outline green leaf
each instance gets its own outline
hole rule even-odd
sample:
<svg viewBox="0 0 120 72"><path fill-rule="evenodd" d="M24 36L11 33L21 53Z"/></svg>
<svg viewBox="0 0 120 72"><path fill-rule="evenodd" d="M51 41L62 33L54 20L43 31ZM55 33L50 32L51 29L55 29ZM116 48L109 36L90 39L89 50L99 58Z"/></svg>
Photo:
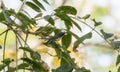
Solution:
<svg viewBox="0 0 120 72"><path fill-rule="evenodd" d="M10 24L14 23L13 22L10 17L6 12L7 11L3 11L3 14L6 21Z"/></svg>
<svg viewBox="0 0 120 72"><path fill-rule="evenodd" d="M32 59L36 60L40 60L41 58L40 54L37 52L32 52L34 53L30 53Z"/></svg>
<svg viewBox="0 0 120 72"><path fill-rule="evenodd" d="M35 59L40 60L41 58L41 57L39 53L37 52L35 52L31 49L27 47L22 47L18 48L21 49L30 53L32 59L37 60Z"/></svg>
<svg viewBox="0 0 120 72"><path fill-rule="evenodd" d="M7 58L2 61L2 62L7 65L8 65L13 61L15 60L8 58Z"/></svg>
<svg viewBox="0 0 120 72"><path fill-rule="evenodd" d="M73 68L73 67L68 64L63 64L65 65L62 65L58 68L54 71L56 72L72 72Z"/></svg>
<svg viewBox="0 0 120 72"><path fill-rule="evenodd" d="M113 41L111 44L114 49L119 49L120 47L120 41Z"/></svg>
<svg viewBox="0 0 120 72"><path fill-rule="evenodd" d="M98 22L94 19L91 20L94 22L94 26L96 27L102 24L102 22Z"/></svg>
<svg viewBox="0 0 120 72"><path fill-rule="evenodd" d="M24 69L30 65L26 63L22 63L18 65L17 68L18 69Z"/></svg>
<svg viewBox="0 0 120 72"><path fill-rule="evenodd" d="M31 18L31 19L27 16L24 14L20 12L17 13L17 17L22 23L21 29L22 28L23 29L25 29L29 27L32 28L30 24L35 25L36 24L35 20ZM24 27L25 28L23 28L23 27Z"/></svg>
<svg viewBox="0 0 120 72"><path fill-rule="evenodd" d="M71 43L72 36L70 35L72 34L67 33L67 35L64 35L62 38L62 45L66 47L64 48L68 48Z"/></svg>
<svg viewBox="0 0 120 72"><path fill-rule="evenodd" d="M0 12L0 20L1 22L5 20L3 12Z"/></svg>
<svg viewBox="0 0 120 72"><path fill-rule="evenodd" d="M79 36L78 36L74 33L71 31L67 31L67 32L77 39L79 39Z"/></svg>
<svg viewBox="0 0 120 72"><path fill-rule="evenodd" d="M27 5L31 8L37 12L41 12L40 8L31 2L28 2L27 0L26 5Z"/></svg>
<svg viewBox="0 0 120 72"><path fill-rule="evenodd" d="M44 6L37 0L32 0L35 4L44 10L45 10Z"/></svg>
<svg viewBox="0 0 120 72"><path fill-rule="evenodd" d="M117 56L117 57L116 65L117 67L120 62L120 55Z"/></svg>
<svg viewBox="0 0 120 72"><path fill-rule="evenodd" d="M86 69L83 67L78 69L74 72L91 72L91 71Z"/></svg>
<svg viewBox="0 0 120 72"><path fill-rule="evenodd" d="M77 11L74 7L70 6L61 6L56 9L54 11L57 13L69 14L76 15L77 13Z"/></svg>
<svg viewBox="0 0 120 72"><path fill-rule="evenodd" d="M50 16L52 15L46 15L48 16L44 16L44 19L50 23L50 24L54 25L54 19Z"/></svg>
<svg viewBox="0 0 120 72"><path fill-rule="evenodd" d="M67 30L71 30L70 29L72 25L71 19L68 15L60 13L56 13L54 14L58 17L62 20L63 20L67 29Z"/></svg>
<svg viewBox="0 0 120 72"><path fill-rule="evenodd" d="M85 39L90 39L92 37L92 33L90 32L86 34L75 41L74 44L73 48L76 49L79 45L81 42L82 44Z"/></svg>
<svg viewBox="0 0 120 72"><path fill-rule="evenodd" d="M25 62L29 63L29 65L31 65L33 69L33 71L35 71L36 72L37 69L37 72L38 72L46 72L44 68L42 66L40 62L36 62L35 60L32 60L28 58L21 58L21 60L23 60Z"/></svg>
<svg viewBox="0 0 120 72"><path fill-rule="evenodd" d="M34 18L42 17L42 15L44 14L41 13L37 14Z"/></svg>
<svg viewBox="0 0 120 72"><path fill-rule="evenodd" d="M8 15L10 16L11 15L15 15L16 13L14 9L9 9L11 10L5 10Z"/></svg>
<svg viewBox="0 0 120 72"><path fill-rule="evenodd" d="M81 18L84 19L85 19L85 20L89 18L90 16L90 14L87 14Z"/></svg>
<svg viewBox="0 0 120 72"><path fill-rule="evenodd" d="M71 18L72 23L81 31L82 30L78 23L77 23L73 20Z"/></svg>
<svg viewBox="0 0 120 72"><path fill-rule="evenodd" d="M2 46L0 44L0 49L2 49Z"/></svg>
<svg viewBox="0 0 120 72"><path fill-rule="evenodd" d="M36 34L37 32L39 36L43 38L44 38L50 35L56 28L50 26L46 26L44 27L43 26L39 27L36 31Z"/></svg>
<svg viewBox="0 0 120 72"><path fill-rule="evenodd" d="M43 1L48 4L50 3L46 0L41 0Z"/></svg>
<svg viewBox="0 0 120 72"><path fill-rule="evenodd" d="M7 72L15 72L16 69L13 67L9 67Z"/></svg>
<svg viewBox="0 0 120 72"><path fill-rule="evenodd" d="M100 31L103 35L105 39L107 39L113 36L113 34L111 33L107 33L105 32L101 29Z"/></svg>
<svg viewBox="0 0 120 72"><path fill-rule="evenodd" d="M5 65L1 64L0 65L0 71L4 69L5 67Z"/></svg>
<svg viewBox="0 0 120 72"><path fill-rule="evenodd" d="M18 48L28 52L32 53L35 52L31 49L27 47L20 47Z"/></svg>
<svg viewBox="0 0 120 72"><path fill-rule="evenodd" d="M120 65L117 70L117 72L120 72Z"/></svg>
<svg viewBox="0 0 120 72"><path fill-rule="evenodd" d="M71 60L72 60L69 54L65 52L62 52L61 55L61 65L67 64L71 65Z"/></svg>

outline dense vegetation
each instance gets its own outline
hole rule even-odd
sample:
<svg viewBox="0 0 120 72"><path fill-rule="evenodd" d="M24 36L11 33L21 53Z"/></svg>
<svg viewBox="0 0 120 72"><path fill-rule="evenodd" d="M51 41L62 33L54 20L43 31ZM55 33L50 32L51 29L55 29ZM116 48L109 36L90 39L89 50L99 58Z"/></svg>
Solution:
<svg viewBox="0 0 120 72"><path fill-rule="evenodd" d="M6 28L2 33L1 31L0 36L4 35L4 44L2 45L0 45L0 48L3 49L3 57L2 64L0 64L0 71L9 72L16 72L20 70L34 72L49 72L49 68L47 64L41 59L41 55L37 52L35 51L28 45L27 40L29 36L30 35L34 35L40 39L40 40L44 40L47 42L43 43L43 44L54 49L56 53L56 55L49 55L57 57L60 61L60 67L56 68L57 69L52 69L52 72L92 72L84 67L80 67L75 63L75 59L70 57L70 52L68 49L68 46L69 48L73 38L75 39L75 40L72 46L72 50L77 53L77 49L81 43L82 44L85 45L84 41L87 39L90 39L92 36L92 32L96 32L99 35L114 49L119 52L120 43L114 34L105 32L102 28L100 31L96 30L97 27L102 24L101 22L97 21L95 20L97 19L90 19L90 14L86 14L85 16L81 17L82 16L77 16L77 11L74 7L70 6L61 6L55 9L53 13L50 15L43 16L43 15L42 11L46 11L46 9L42 3L37 0L28 1L24 0L21 0L23 4L22 5L19 10L20 11L16 11L13 9L7 9L2 3L1 9L2 9L0 13L0 24L6 26ZM7 39L8 34L11 30L14 33L16 41L16 46L15 44L16 50L16 60L14 60L10 58L5 59L5 54ZM83 29L79 23L81 23L85 25L91 29L89 32L81 36L79 36L72 31L71 29L74 27L80 32L84 33ZM36 16L32 17L29 14L25 9L24 6L27 6L34 10L37 13ZM120 72L120 65L119 67L120 59L120 55L118 55L116 63L116 68L117 66L118 70L117 72ZM17 55L19 50L23 50L23 56L19 61ZM62 23L63 21L64 26L60 28L56 26L56 23L59 19ZM37 21L43 20L44 19L47 23L47 24L40 26L39 27ZM92 21L93 25L89 24L86 22L88 19ZM10 65L12 62L16 62L16 66L15 67ZM49 5L49 1L48 3L47 0L41 0L45 3ZM56 41L60 39L62 41L58 42ZM21 34L25 34L25 37L21 35ZM20 22L19 23L15 21L17 20ZM19 63L17 62L21 61L23 62Z"/></svg>

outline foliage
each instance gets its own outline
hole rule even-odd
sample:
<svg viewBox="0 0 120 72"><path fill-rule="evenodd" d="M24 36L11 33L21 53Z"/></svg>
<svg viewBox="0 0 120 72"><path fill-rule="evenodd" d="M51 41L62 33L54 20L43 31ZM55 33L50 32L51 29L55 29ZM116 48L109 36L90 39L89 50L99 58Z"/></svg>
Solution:
<svg viewBox="0 0 120 72"><path fill-rule="evenodd" d="M47 72L49 71L49 67L47 70L48 65L41 59L41 55L37 52L32 49L31 48L27 43L27 39L29 34L36 35L34 36L42 37L39 39L48 40L43 44L54 49L56 53L55 57L57 57L61 60L60 63L60 67L56 68L57 69L52 69L52 72L74 72L72 71L79 72L90 72L90 70L89 70L84 67L80 67L75 63L75 59L73 58L71 58L70 53L67 48L69 47L72 41L73 36L76 40L73 45L73 51L76 52L78 47L80 44L84 44L84 42L86 39L90 39L92 36L92 31L94 31L99 35L109 44L116 50L119 50L120 45L120 41L116 41L115 38L111 39L111 37L115 37L113 34L104 32L101 28L100 33L98 31L94 29L103 23L97 21L94 19L92 19L94 27L86 23L86 20L90 18L90 14L88 14L82 17L76 16L77 15L77 11L74 7L70 6L61 6L55 9L53 14L49 15L43 16L42 10L46 10L43 4L37 0L28 1L24 0L21 0L23 4L22 5L19 11L17 12L13 9L6 9L3 3L2 10L0 13L0 23L1 23L7 27L7 28L4 32L0 33L0 36L4 34L5 34L4 43L4 44L2 47L0 44L0 49L3 48L3 60L1 65L0 63L0 71L3 70L9 72L14 72L23 69L21 70L26 70L36 72ZM14 67L13 68L10 64L15 61L14 60L9 58L5 59L5 55L4 55L6 48L6 44L7 34L9 31L13 31L16 37L16 55L19 49L24 50L23 57L19 60L24 61L20 64L18 64L18 58L16 61L16 66ZM91 28L91 31L90 31L82 36L79 36L72 31L71 30L73 27L74 26L80 31L78 32L83 32L81 27L79 23L76 22L78 21ZM31 8L38 13L35 17L31 18L27 12L24 12L24 10L23 6L27 6ZM58 19L62 20L64 23L65 28L64 29L60 28L57 28L55 24ZM47 21L49 23L44 26L41 26L37 27L37 21L43 19ZM120 71L119 62L120 64L120 55L118 55L116 63L116 66L118 66L118 72ZM19 19L20 23L21 24L18 24L14 21ZM19 35L22 33L26 35L25 40L22 35ZM50 4L46 1L48 0L41 0L47 4ZM58 41L56 40L61 39L61 43L56 42ZM13 17L14 17L14 19L10 18ZM21 43L24 42L24 45ZM7 70L5 69L6 67L7 69ZM38 29L33 29L36 28ZM17 54L16 57L17 59ZM18 45L19 43L19 47Z"/></svg>

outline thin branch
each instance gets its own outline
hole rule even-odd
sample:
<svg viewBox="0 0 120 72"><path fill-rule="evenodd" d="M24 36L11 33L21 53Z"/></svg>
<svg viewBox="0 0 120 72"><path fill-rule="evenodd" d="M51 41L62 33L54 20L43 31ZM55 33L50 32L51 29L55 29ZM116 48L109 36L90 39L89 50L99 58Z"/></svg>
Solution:
<svg viewBox="0 0 120 72"><path fill-rule="evenodd" d="M111 46L111 43L104 38L103 35L102 35L96 30L91 26L85 22L75 17L71 16L71 18L72 18L79 21L80 22L84 24L90 28L94 31L101 37Z"/></svg>
<svg viewBox="0 0 120 72"><path fill-rule="evenodd" d="M0 36L7 32L9 29L6 30L1 33L0 32Z"/></svg>
<svg viewBox="0 0 120 72"><path fill-rule="evenodd" d="M18 59L17 61L18 57L18 48L17 50L18 46L18 38L16 34L15 33L16 37L16 72L18 71Z"/></svg>
<svg viewBox="0 0 120 72"><path fill-rule="evenodd" d="M5 54L6 46L6 42L8 33L8 29L5 34L4 40L3 51L3 61L5 58ZM5 72L5 67L3 71ZM4 63L3 64L4 66Z"/></svg>
<svg viewBox="0 0 120 72"><path fill-rule="evenodd" d="M18 37L25 43L26 43L27 46L29 47L29 46L19 33L17 33Z"/></svg>

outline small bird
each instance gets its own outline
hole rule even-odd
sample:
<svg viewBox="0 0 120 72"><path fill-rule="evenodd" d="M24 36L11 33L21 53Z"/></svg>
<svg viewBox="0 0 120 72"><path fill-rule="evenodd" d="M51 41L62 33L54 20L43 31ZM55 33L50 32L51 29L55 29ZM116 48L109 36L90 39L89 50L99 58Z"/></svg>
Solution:
<svg viewBox="0 0 120 72"><path fill-rule="evenodd" d="M55 37L45 38L39 38L42 39L48 40L46 41L49 42L57 40L62 37L65 33L66 32L59 32Z"/></svg>

